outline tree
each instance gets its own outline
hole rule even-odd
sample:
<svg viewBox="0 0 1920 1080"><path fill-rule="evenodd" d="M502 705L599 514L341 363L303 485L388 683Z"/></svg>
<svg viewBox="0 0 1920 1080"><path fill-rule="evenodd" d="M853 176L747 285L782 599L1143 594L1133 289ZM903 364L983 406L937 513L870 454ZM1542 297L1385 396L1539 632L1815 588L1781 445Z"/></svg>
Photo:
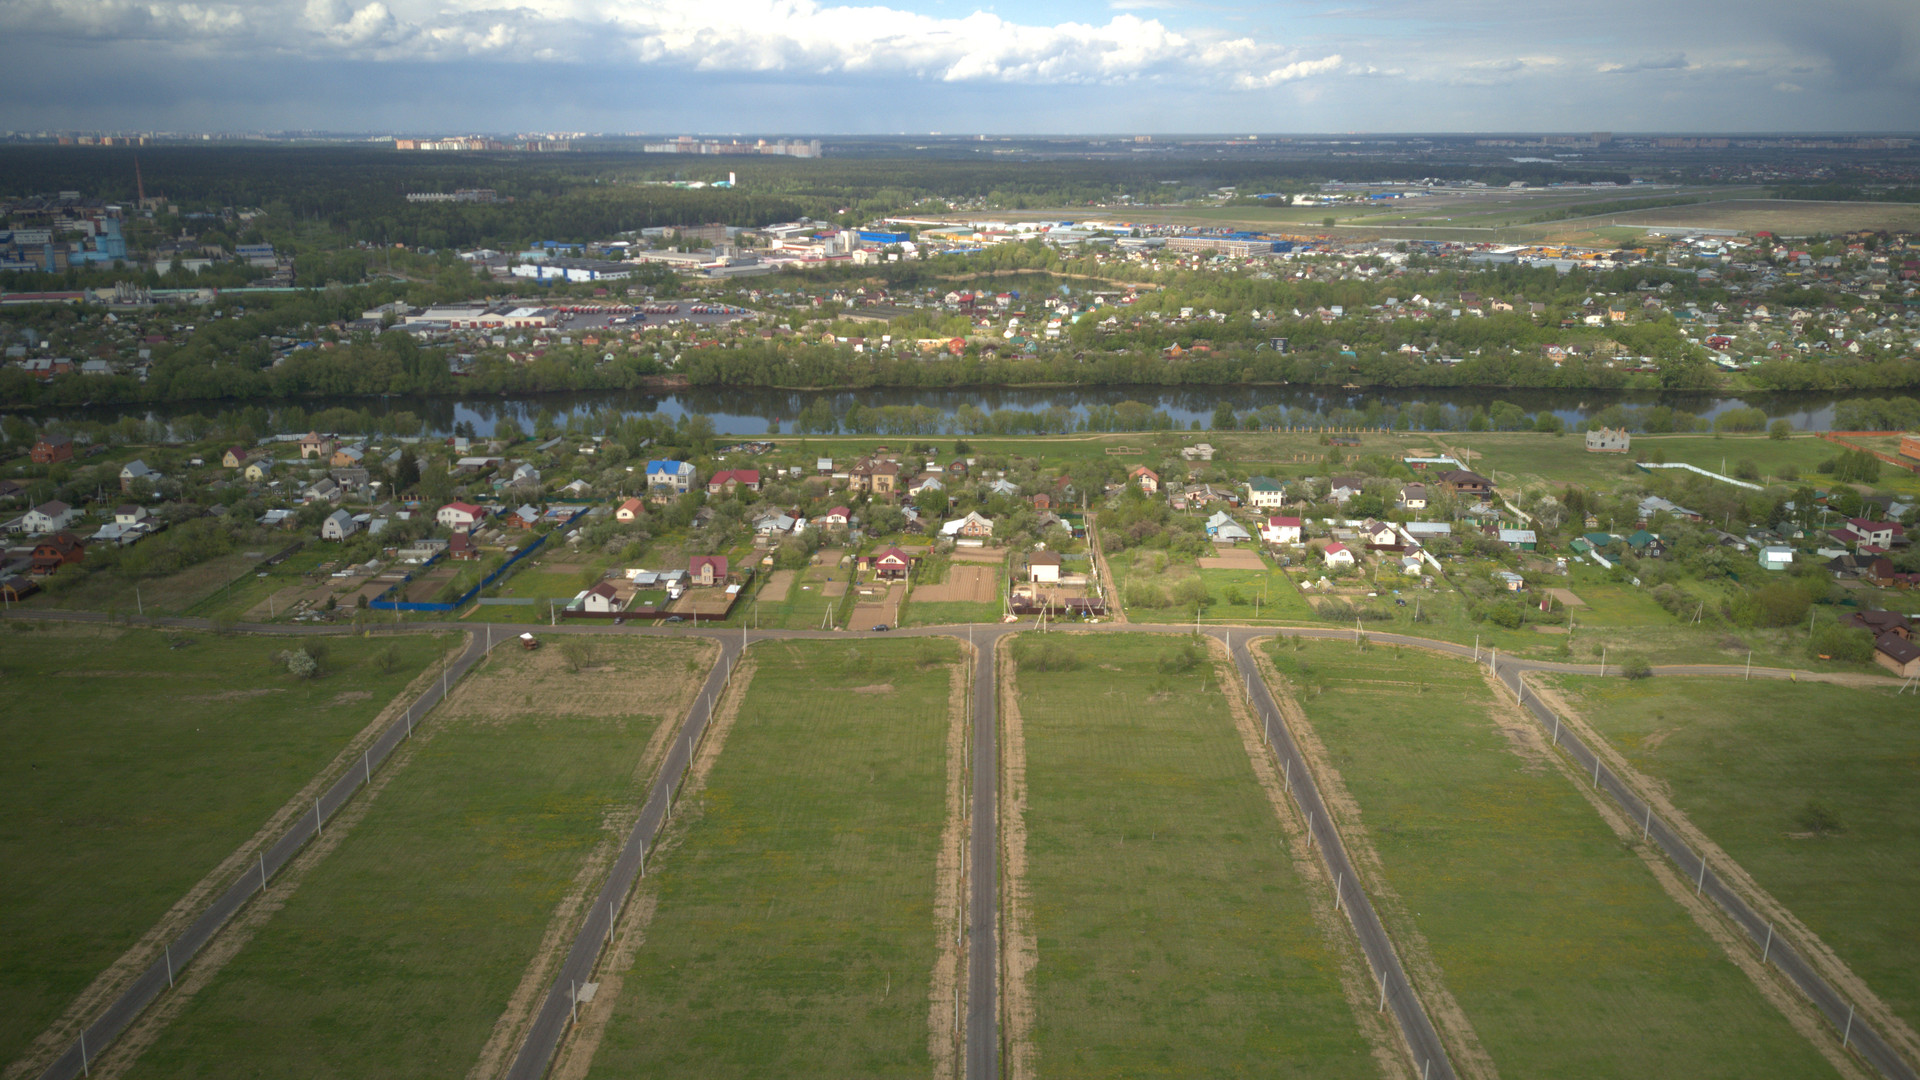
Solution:
<svg viewBox="0 0 1920 1080"><path fill-rule="evenodd" d="M1791 422L1783 417L1772 421L1768 429L1769 438L1773 440L1786 440L1791 436L1793 429Z"/></svg>
<svg viewBox="0 0 1920 1080"><path fill-rule="evenodd" d="M1216 407L1213 414L1211 425L1211 430L1218 431L1228 431L1237 430L1238 424L1234 409L1228 401L1220 401Z"/></svg>
<svg viewBox="0 0 1920 1080"><path fill-rule="evenodd" d="M1635 655L1625 658L1620 665L1622 675L1631 680L1640 680L1652 676L1651 664L1643 657Z"/></svg>
<svg viewBox="0 0 1920 1080"><path fill-rule="evenodd" d="M518 421L511 417L503 417L495 422L493 433L494 438L508 444L518 442L525 438L524 432Z"/></svg>

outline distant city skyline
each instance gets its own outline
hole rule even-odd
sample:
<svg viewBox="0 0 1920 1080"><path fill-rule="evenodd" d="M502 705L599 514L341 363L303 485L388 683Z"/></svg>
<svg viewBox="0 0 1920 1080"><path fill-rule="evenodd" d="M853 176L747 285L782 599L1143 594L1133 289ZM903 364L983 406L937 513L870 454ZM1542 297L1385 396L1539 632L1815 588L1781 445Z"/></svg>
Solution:
<svg viewBox="0 0 1920 1080"><path fill-rule="evenodd" d="M1604 7L1506 0L1287 0L1258 4L1188 0L1043 0L1006 12L963 0L897 0L857 7L807 0L524 0L263 0L251 3L112 0L5 0L0 25L11 45L9 94L0 103L0 129L233 131L302 130L437 133L571 130L663 134L797 133L841 135L984 131L1000 134L1558 132L1846 133L1911 130L1920 93L1920 5L1907 0L1848 0L1819 6L1773 0L1621 1Z"/></svg>

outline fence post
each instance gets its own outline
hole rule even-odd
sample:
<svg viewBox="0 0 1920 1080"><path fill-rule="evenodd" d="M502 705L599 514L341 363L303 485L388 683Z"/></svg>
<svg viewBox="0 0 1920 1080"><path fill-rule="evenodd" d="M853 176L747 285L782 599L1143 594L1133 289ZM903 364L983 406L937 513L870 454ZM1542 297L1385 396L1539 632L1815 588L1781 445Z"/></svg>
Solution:
<svg viewBox="0 0 1920 1080"><path fill-rule="evenodd" d="M264 852L258 854L258 865L261 882L261 892L266 892L268 879L264 866Z"/></svg>

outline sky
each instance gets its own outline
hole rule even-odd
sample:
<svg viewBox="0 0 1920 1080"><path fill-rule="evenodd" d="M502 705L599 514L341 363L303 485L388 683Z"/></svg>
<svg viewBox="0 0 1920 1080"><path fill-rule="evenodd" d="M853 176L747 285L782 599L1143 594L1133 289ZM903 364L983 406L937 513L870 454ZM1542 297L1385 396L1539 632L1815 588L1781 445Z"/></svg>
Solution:
<svg viewBox="0 0 1920 1080"><path fill-rule="evenodd" d="M7 90L0 97L0 129L394 131L417 134L535 131L646 132L660 134L1068 134L1615 131L1909 131L1920 128L1920 0L1289 0L1243 3L1226 0L896 0L858 5L810 0L0 0L0 38L8 42Z"/></svg>

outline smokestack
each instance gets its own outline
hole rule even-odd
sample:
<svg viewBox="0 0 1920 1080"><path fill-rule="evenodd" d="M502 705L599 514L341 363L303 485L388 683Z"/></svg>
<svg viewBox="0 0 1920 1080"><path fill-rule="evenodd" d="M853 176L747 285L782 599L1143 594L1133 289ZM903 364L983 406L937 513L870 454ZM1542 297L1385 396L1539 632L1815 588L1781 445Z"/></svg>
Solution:
<svg viewBox="0 0 1920 1080"><path fill-rule="evenodd" d="M735 185L736 177L734 172L730 171L728 175L728 182L730 187Z"/></svg>

